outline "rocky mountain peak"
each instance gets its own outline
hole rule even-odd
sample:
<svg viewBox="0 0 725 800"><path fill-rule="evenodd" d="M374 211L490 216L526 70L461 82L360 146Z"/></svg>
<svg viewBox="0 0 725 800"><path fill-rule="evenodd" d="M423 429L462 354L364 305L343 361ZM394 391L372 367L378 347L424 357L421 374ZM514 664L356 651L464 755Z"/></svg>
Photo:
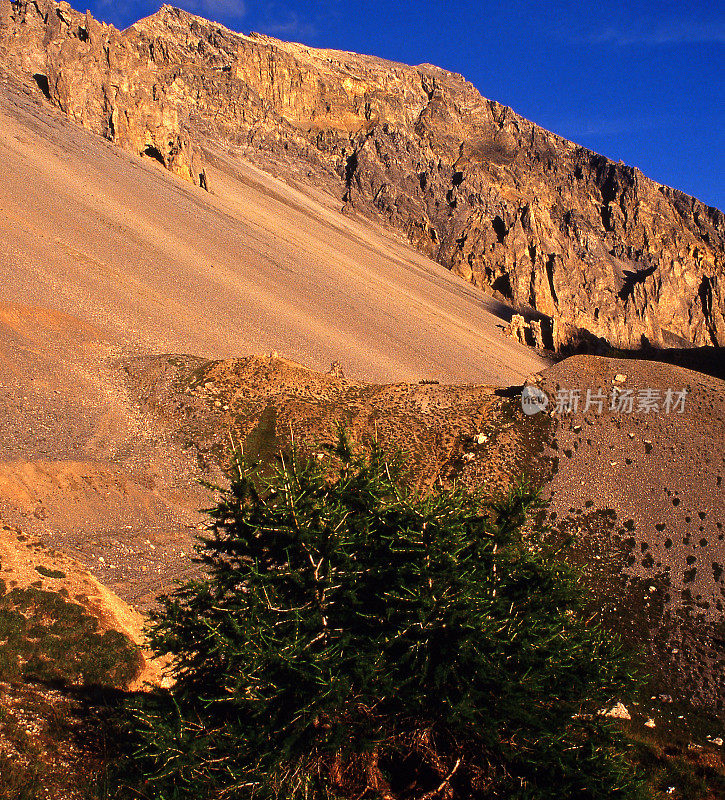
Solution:
<svg viewBox="0 0 725 800"><path fill-rule="evenodd" d="M204 164L218 147L235 148L248 160L278 176L309 182L336 195L345 211L374 217L405 234L416 247L466 279L541 322L548 345L558 349L584 341L634 349L646 343L659 347L725 345L725 216L693 198L649 180L635 168L613 162L541 128L495 101L486 100L462 77L429 65L412 67L362 55L317 49L256 34L246 36L169 5L121 32L54 0L1 0L0 5L0 66L30 83L79 124L133 152L151 157L189 181L204 183Z"/></svg>

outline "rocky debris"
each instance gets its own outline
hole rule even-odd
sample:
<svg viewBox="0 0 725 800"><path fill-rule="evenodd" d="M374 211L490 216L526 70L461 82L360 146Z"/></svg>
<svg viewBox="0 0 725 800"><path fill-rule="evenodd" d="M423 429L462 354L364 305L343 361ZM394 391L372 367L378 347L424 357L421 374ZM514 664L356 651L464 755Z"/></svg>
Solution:
<svg viewBox="0 0 725 800"><path fill-rule="evenodd" d="M602 709L599 713L604 716L616 719L631 720L631 716L628 710L620 700L616 705L609 709Z"/></svg>
<svg viewBox="0 0 725 800"><path fill-rule="evenodd" d="M706 707L722 710L725 699L725 680L720 666L725 659L722 614L725 604L725 440L725 381L661 362L574 356L544 371L539 387L546 393L556 430L548 453L554 460L554 471L543 493L550 500L549 521L571 545L569 556L589 574L603 614L629 641L639 642L648 655L648 668L662 677L655 690L663 695L686 696Z"/></svg>
<svg viewBox="0 0 725 800"><path fill-rule="evenodd" d="M500 396L485 386L444 386L435 382L383 385L354 382L338 375L317 373L285 358L254 357L197 364L177 358L163 357L130 358L122 362L132 393L143 398L144 411L164 421L170 442L196 443L199 459L206 463L226 463L232 441L239 443L250 460L265 462L292 445L315 452L321 443L333 443L337 424L343 421L354 441L365 445L376 440L391 448L399 447L406 458L408 480L422 490L434 485L449 486L456 480L495 496L530 466L532 452L541 451L549 417L541 418L522 432L517 423L516 413L520 413L520 398ZM542 464L532 467L542 474Z"/></svg>
<svg viewBox="0 0 725 800"><path fill-rule="evenodd" d="M87 800L103 777L105 759L114 736L110 722L111 710L118 701L112 692L106 692L101 700L99 689L85 695L68 687L54 687L25 681L21 683L0 682L0 794L4 797L32 797L44 800Z"/></svg>
<svg viewBox="0 0 725 800"><path fill-rule="evenodd" d="M497 102L484 99L464 78L429 65L410 67L366 56L310 48L254 34L247 37L170 6L120 32L74 10L65 2L17 0L0 4L0 64L27 80L78 123L136 153L145 154L197 184L207 183L198 155L206 142L236 148L260 167L289 179L308 181L337 195L347 210L373 216L404 232L421 251L518 309L534 309L551 320L551 346L556 350L609 345L636 349L646 342L659 347L725 345L725 215L693 198L648 180L637 169L613 162L538 127Z"/></svg>

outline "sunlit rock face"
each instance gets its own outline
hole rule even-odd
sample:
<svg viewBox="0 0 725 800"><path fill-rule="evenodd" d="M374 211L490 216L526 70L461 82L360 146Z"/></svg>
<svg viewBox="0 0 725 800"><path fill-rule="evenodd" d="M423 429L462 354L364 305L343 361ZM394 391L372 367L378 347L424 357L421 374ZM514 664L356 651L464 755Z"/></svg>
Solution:
<svg viewBox="0 0 725 800"><path fill-rule="evenodd" d="M16 2L0 1L0 62L4 69L32 84L79 124L137 154L149 156L188 180L205 185L204 166L218 146L238 148L248 160L275 174L321 187L337 196L343 209L378 218L406 235L414 245L474 284L521 309L540 313L546 342L557 349L584 341L628 348L725 345L725 215L695 199L649 180L636 169L618 164L540 128L496 102L484 99L463 77L426 65L411 67L351 53L319 50L254 34L248 37L169 6L122 32L51 0Z"/></svg>

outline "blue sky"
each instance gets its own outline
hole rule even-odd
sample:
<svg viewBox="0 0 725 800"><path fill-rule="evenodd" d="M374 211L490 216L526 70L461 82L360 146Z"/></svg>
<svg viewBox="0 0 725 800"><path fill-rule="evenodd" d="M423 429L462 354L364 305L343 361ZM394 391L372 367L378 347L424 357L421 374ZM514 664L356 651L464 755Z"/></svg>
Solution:
<svg viewBox="0 0 725 800"><path fill-rule="evenodd" d="M175 0L174 4L246 33L256 31L317 46L369 53L410 64L431 63L465 75L486 97L498 100L541 125L609 157L639 167L647 176L691 194L725 211L725 1L719 0L644 2L525 0L493 0L489 2L452 2L360 0L354 3L313 0L306 2L235 0ZM122 27L157 10L162 0L90 0L90 10L96 17Z"/></svg>

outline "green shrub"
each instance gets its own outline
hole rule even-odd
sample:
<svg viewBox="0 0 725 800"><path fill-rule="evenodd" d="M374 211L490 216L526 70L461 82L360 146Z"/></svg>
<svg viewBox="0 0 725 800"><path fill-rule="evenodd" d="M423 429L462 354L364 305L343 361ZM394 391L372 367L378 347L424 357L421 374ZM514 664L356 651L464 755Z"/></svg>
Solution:
<svg viewBox="0 0 725 800"><path fill-rule="evenodd" d="M59 579L66 579L66 573L62 571L50 569L43 565L39 565L35 567L36 571L43 576L48 578Z"/></svg>
<svg viewBox="0 0 725 800"><path fill-rule="evenodd" d="M0 680L11 681L21 680L56 681L64 683L124 687L137 677L144 663L138 647L125 635L114 630L102 631L98 619L81 606L68 601L59 593L30 587L14 589L0 597Z"/></svg>
<svg viewBox="0 0 725 800"><path fill-rule="evenodd" d="M451 798L635 798L643 795L610 722L596 713L607 701L624 696L633 679L622 646L583 613L584 599L575 573L552 557L530 520L540 505L535 493L520 487L498 503L483 505L479 497L459 489L422 496L405 491L398 480L399 466L375 448L368 457L354 454L343 434L329 461L288 458L264 484L243 464L211 516L210 532L198 548L209 579L187 583L162 601L149 632L154 652L171 656L178 683L135 706L131 719L137 782L134 796L161 798Z"/></svg>

